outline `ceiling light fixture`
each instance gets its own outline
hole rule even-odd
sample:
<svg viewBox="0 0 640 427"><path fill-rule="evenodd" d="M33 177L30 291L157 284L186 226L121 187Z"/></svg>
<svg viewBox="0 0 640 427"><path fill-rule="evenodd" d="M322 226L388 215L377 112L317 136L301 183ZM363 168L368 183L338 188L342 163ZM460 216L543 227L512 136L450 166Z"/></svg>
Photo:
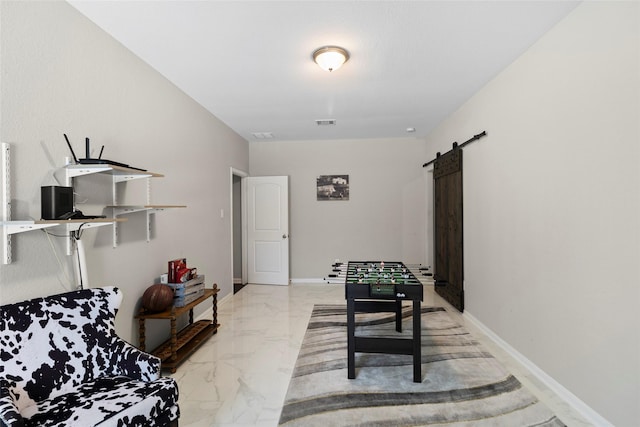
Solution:
<svg viewBox="0 0 640 427"><path fill-rule="evenodd" d="M317 122L315 123L319 126L336 125L336 120L334 119L318 119L314 121Z"/></svg>
<svg viewBox="0 0 640 427"><path fill-rule="evenodd" d="M323 69L330 72L339 68L350 58L349 53L343 48L335 46L324 46L314 51L312 55L314 61Z"/></svg>

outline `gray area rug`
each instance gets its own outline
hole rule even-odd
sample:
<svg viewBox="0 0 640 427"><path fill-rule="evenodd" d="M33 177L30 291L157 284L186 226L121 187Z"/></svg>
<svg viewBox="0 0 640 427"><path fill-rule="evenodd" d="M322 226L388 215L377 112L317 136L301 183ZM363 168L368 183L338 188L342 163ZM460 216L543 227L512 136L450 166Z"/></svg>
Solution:
<svg viewBox="0 0 640 427"><path fill-rule="evenodd" d="M469 426L565 426L559 419L515 378L441 307L422 307L422 383L413 383L412 356L356 353L356 379L347 379L346 305L315 305L292 376L279 422L280 426ZM399 336L395 330L394 315L390 313L356 314L356 336ZM411 336L411 311L408 305L403 311L404 318L402 335Z"/></svg>

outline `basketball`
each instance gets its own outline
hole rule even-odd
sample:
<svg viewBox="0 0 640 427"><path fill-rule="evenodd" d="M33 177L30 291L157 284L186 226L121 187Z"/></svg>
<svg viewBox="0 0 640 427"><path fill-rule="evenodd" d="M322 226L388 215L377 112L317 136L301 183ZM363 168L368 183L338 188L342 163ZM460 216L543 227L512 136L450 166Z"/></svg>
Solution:
<svg viewBox="0 0 640 427"><path fill-rule="evenodd" d="M171 287L163 284L155 284L146 289L142 297L142 306L149 311L154 312L161 312L173 304L174 292Z"/></svg>

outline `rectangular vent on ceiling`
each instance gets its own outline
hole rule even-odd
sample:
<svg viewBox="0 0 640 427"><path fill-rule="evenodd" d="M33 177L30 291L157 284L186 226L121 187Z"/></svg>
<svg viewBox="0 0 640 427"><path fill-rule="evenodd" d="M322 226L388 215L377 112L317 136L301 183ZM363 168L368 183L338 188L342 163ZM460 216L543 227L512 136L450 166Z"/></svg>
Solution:
<svg viewBox="0 0 640 427"><path fill-rule="evenodd" d="M255 139L272 139L273 137L273 133L271 132L254 132L252 134Z"/></svg>
<svg viewBox="0 0 640 427"><path fill-rule="evenodd" d="M336 120L334 119L319 119L315 121L318 126L335 125L336 124Z"/></svg>

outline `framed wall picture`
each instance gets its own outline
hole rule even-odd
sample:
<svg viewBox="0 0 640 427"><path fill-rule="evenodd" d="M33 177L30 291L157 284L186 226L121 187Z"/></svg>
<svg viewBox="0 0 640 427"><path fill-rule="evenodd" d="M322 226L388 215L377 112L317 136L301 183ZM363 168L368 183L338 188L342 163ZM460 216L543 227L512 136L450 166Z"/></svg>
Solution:
<svg viewBox="0 0 640 427"><path fill-rule="evenodd" d="M336 200L349 200L349 175L322 175L317 177L317 201Z"/></svg>

